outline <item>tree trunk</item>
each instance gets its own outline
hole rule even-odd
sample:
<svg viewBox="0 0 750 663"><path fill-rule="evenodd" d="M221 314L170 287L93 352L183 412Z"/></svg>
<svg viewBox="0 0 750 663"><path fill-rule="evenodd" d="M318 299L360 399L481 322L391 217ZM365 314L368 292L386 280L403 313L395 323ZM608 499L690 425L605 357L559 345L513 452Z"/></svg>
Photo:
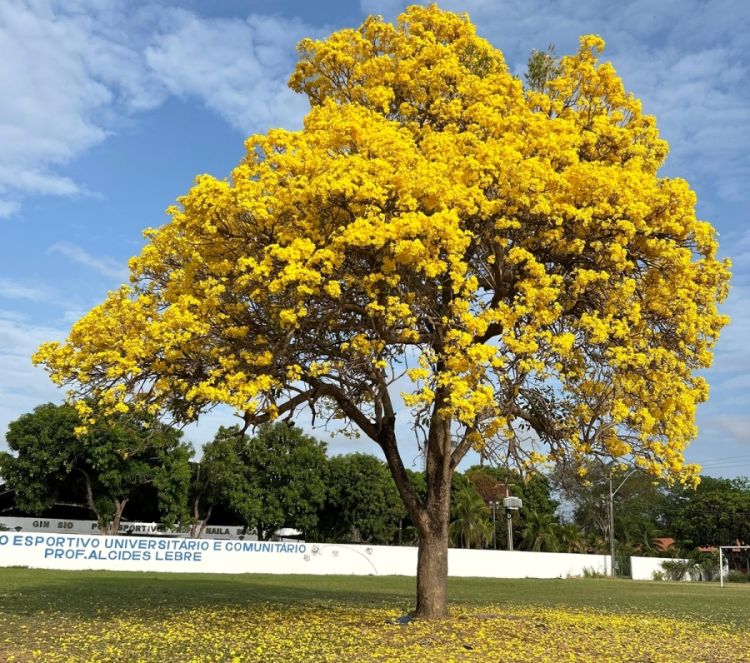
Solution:
<svg viewBox="0 0 750 663"><path fill-rule="evenodd" d="M383 421L380 435L376 440L383 450L392 476L409 515L419 532L417 576L417 601L413 617L425 619L441 619L447 617L448 537L449 530L451 479L455 468L451 454L451 421L443 418L440 412L445 396L443 390L438 390L435 400L426 447L425 468L427 494L424 501L419 499L406 472L397 446L395 432L395 415Z"/></svg>
<svg viewBox="0 0 750 663"><path fill-rule="evenodd" d="M110 524L110 533L113 535L118 535L121 520L124 509L128 501L129 501L127 497L122 500L114 499L115 507L115 513L112 521Z"/></svg>
<svg viewBox="0 0 750 663"><path fill-rule="evenodd" d="M426 462L427 494L423 504L418 500L400 462L400 458L395 451L395 441L389 444L387 439L383 446L393 476L408 512L419 532L417 575L417 599L413 617L427 619L442 619L448 616L447 599L448 553L451 481L453 470L450 460L450 440L447 423L441 420L432 426L428 443Z"/></svg>
<svg viewBox="0 0 750 663"><path fill-rule="evenodd" d="M439 619L448 617L447 600L448 554L448 520L446 517L444 526L437 527L436 531L420 536L418 547L417 582L417 597L416 608L414 612L415 617L427 619Z"/></svg>
<svg viewBox="0 0 750 663"><path fill-rule="evenodd" d="M205 530L207 523L211 516L213 505L210 505L207 510L205 516L201 516L200 503L200 498L196 497L193 503L193 517L189 531L190 538L201 538Z"/></svg>
<svg viewBox="0 0 750 663"><path fill-rule="evenodd" d="M417 574L417 600L414 616L418 618L431 619L440 619L448 617L447 596L449 528L450 512L450 498L452 470L445 465L431 466L428 458L428 478L432 480L428 485L423 517L418 525L419 536Z"/></svg>
<svg viewBox="0 0 750 663"><path fill-rule="evenodd" d="M84 479L86 492L86 499L89 509L94 513L101 535L107 534L107 528L100 513L98 512L94 498L92 486L89 474L83 468L74 468L79 472L80 472Z"/></svg>
<svg viewBox="0 0 750 663"><path fill-rule="evenodd" d="M202 520L196 538L201 538L206 528L208 521L212 515L212 511L213 505L209 506L204 518Z"/></svg>

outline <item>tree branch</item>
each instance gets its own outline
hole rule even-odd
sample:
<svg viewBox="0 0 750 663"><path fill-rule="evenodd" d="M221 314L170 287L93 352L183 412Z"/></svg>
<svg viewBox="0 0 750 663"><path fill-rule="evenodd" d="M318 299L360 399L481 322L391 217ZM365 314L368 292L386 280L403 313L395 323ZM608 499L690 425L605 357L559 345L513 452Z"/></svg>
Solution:
<svg viewBox="0 0 750 663"><path fill-rule="evenodd" d="M345 393L341 388L329 383L324 383L315 378L308 377L303 380L313 387L311 396L312 400L316 400L321 397L331 397L346 416L354 422L360 429L364 433L374 441L379 443L379 433L378 426L367 418Z"/></svg>
<svg viewBox="0 0 750 663"><path fill-rule="evenodd" d="M395 434L395 417L388 420L380 438L377 442L386 456L386 460L399 493L410 517L421 531L427 527L427 513L424 505L415 491L404 466L397 444Z"/></svg>
<svg viewBox="0 0 750 663"><path fill-rule="evenodd" d="M466 454L471 448L472 444L469 438L470 435L477 430L475 425L470 427L467 427L464 433L463 438L451 453L451 469L454 470L463 459Z"/></svg>
<svg viewBox="0 0 750 663"><path fill-rule="evenodd" d="M298 394L279 406L277 406L277 414L280 415L292 411L307 401L315 397L315 389L311 389ZM257 415L246 410L242 418L245 423L241 431L241 435L244 435L250 426L257 425L268 422L271 418L269 414L265 413Z"/></svg>

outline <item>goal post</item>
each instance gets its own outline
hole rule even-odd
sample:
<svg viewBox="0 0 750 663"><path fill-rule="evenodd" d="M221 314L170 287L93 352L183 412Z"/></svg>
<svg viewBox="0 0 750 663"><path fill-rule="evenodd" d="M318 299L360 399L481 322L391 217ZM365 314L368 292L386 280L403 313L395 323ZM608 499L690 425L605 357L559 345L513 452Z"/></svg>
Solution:
<svg viewBox="0 0 750 663"><path fill-rule="evenodd" d="M750 545L727 545L725 546L719 546L719 565L720 587L724 587L724 557L723 550L750 550Z"/></svg>

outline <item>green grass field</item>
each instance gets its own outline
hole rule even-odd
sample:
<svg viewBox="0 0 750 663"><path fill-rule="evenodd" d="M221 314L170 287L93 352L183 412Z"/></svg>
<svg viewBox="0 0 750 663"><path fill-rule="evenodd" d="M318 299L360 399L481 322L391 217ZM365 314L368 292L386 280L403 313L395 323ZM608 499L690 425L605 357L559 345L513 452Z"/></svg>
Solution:
<svg viewBox="0 0 750 663"><path fill-rule="evenodd" d="M451 579L452 619L441 622L414 622L404 627L385 623L409 611L413 601L414 579L400 577L209 575L97 572L63 572L0 568L0 660L17 661L428 661L562 661L750 661L750 586L697 583L660 583L597 579L544 580Z"/></svg>

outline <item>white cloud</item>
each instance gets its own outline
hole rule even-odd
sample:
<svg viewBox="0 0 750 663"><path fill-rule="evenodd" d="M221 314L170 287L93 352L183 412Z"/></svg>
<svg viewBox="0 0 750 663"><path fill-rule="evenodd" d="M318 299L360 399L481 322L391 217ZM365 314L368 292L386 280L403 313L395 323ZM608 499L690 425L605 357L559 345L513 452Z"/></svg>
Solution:
<svg viewBox="0 0 750 663"><path fill-rule="evenodd" d="M298 125L307 108L307 99L289 90L286 82L294 67L296 43L311 32L311 28L298 21L266 16L251 15L245 20L201 19L184 11L168 32L160 35L146 51L146 60L153 73L158 76L169 92L179 96L196 97L232 125L246 133L276 124L287 127Z"/></svg>
<svg viewBox="0 0 750 663"><path fill-rule="evenodd" d="M0 385L0 441L4 441L8 423L24 413L45 402L62 400L63 393L54 386L42 369L34 367L31 362L31 356L41 343L52 340L63 340L67 332L54 327L34 325L13 313L0 311Z"/></svg>
<svg viewBox="0 0 750 663"><path fill-rule="evenodd" d="M47 250L47 254L58 253L76 262L92 269L104 276L123 283L127 281L129 273L127 267L120 262L110 258L94 256L86 251L81 247L75 244L67 242L57 242Z"/></svg>
<svg viewBox="0 0 750 663"><path fill-rule="evenodd" d="M11 279L4 278L0 278L0 298L5 299L16 299L32 301L42 301L50 298L50 294L46 288L27 285Z"/></svg>
<svg viewBox="0 0 750 663"><path fill-rule="evenodd" d="M264 129L273 124L299 123L306 101L286 88L286 80L291 72L296 40L313 31L296 20L251 15L244 19L207 19L164 3L129 3L122 0L4 0L0 5L0 87L3 91L0 120L0 218L17 214L26 195L79 195L86 187L65 174L64 166L118 129L130 114L159 106L170 94L197 99L241 131Z"/></svg>
<svg viewBox="0 0 750 663"><path fill-rule="evenodd" d="M746 414L715 414L705 418L702 425L706 432L726 441L747 445L750 441L750 415Z"/></svg>
<svg viewBox="0 0 750 663"><path fill-rule="evenodd" d="M11 0L0 5L0 86L3 90L3 103L0 107L0 142L3 146L0 162L0 193L6 208L16 206L19 197L26 194L72 195L80 190L73 181L58 172L57 168L89 147L103 140L108 131L95 116L114 103L115 91L107 86L102 78L97 56L118 47L102 24L97 24L96 17L77 12L75 6L64 9L58 3L29 0Z"/></svg>
<svg viewBox="0 0 750 663"><path fill-rule="evenodd" d="M11 217L17 214L20 209L20 204L16 201L12 201L4 200L0 199L0 218L6 218ZM0 188L0 195L2 195L2 191Z"/></svg>

